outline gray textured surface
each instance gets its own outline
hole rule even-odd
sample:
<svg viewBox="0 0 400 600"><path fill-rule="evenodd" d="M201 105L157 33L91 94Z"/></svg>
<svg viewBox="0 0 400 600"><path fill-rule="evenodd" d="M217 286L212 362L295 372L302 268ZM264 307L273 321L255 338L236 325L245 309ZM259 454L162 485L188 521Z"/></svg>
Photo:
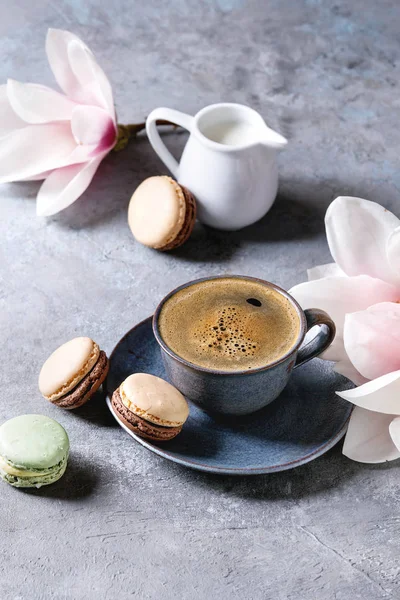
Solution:
<svg viewBox="0 0 400 600"><path fill-rule="evenodd" d="M173 255L157 254L134 244L126 224L126 208L131 191L144 177L164 171L145 139L106 159L87 194L71 208L49 221L35 218L36 184L6 185L0 189L0 324L2 353L0 399L0 421L23 412L41 412L60 420L71 436L72 452L70 468L61 482L50 488L28 493L0 485L0 598L18 600L124 598L287 600L374 600L400 598L399 556L400 552L399 466L361 466L344 459L339 447L299 470L248 479L223 478L186 471L147 452L116 427L101 401L71 415L41 401L35 382L43 359L62 341L79 334L92 335L108 352L127 329L153 311L158 300L174 286L207 273L239 273L269 278L288 288L305 277L305 267L329 260L322 219L329 201L338 194L353 194L376 199L399 214L399 15L397 2L290 0L191 0L157 1L1 0L0 76L53 84L44 53L45 32L49 26L71 29L87 41L112 79L120 122L138 120L159 104L194 112L209 102L228 100L250 103L291 141L281 158L281 194L270 214L259 224L239 233L223 234L198 227L191 241ZM170 146L178 151L185 137L170 136Z"/></svg>

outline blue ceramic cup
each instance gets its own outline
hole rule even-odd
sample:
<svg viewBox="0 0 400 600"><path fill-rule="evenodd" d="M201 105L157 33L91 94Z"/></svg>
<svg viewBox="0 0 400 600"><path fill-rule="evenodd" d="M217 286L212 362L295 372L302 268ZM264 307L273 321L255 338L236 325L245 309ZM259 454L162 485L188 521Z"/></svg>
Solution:
<svg viewBox="0 0 400 600"><path fill-rule="evenodd" d="M245 415L263 408L277 398L286 385L293 369L302 365L320 354L329 347L335 336L335 325L327 313L316 308L308 309L304 311L293 297L275 284L255 278L229 275L228 280L234 278L256 282L273 289L284 296L293 306L298 316L300 325L298 338L289 351L277 360L262 367L243 371L224 371L203 367L190 362L178 355L170 349L161 336L158 323L160 313L166 301L179 291L194 284L214 279L223 279L223 277L209 277L196 280L179 287L168 294L161 302L157 308L153 318L153 331L161 350L163 361L170 381L176 387L190 400L205 411L229 415ZM303 346L303 342L307 332L314 327L317 327L316 335Z"/></svg>

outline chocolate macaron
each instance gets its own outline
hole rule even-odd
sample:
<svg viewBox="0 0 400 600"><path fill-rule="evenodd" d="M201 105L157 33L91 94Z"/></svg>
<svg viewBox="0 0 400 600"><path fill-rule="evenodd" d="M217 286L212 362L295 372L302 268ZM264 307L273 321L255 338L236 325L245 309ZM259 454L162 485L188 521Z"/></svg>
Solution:
<svg viewBox="0 0 400 600"><path fill-rule="evenodd" d="M116 415L129 429L140 437L159 442L170 440L179 434L189 414L189 407L183 395L173 386L164 380L153 375L142 373L136 373L128 377L115 391L112 397L112 406Z"/></svg>
<svg viewBox="0 0 400 600"><path fill-rule="evenodd" d="M109 362L106 355L93 340L87 337L77 337L64 344L54 351L44 364L39 375L39 389L45 399L60 407L67 409L75 409L86 403L102 384L108 372Z"/></svg>
<svg viewBox="0 0 400 600"><path fill-rule="evenodd" d="M147 179L140 184L131 198L128 211L128 223L135 239L144 245L162 251L172 250L184 243L189 237L193 229L196 218L196 205L195 198L188 189L180 185L169 176L155 176Z"/></svg>

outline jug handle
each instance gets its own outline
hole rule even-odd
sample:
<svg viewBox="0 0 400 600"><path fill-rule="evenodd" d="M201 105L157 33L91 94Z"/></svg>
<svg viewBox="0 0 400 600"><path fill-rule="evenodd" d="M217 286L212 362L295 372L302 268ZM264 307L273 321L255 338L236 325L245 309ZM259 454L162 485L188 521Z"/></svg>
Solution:
<svg viewBox="0 0 400 600"><path fill-rule="evenodd" d="M192 127L193 117L189 115L176 110L162 107L160 107L152 111L146 119L146 132L151 145L158 156L167 167L175 178L178 178L179 163L175 159L162 141L156 126L156 121L161 120L166 120L171 122L186 129L190 132Z"/></svg>

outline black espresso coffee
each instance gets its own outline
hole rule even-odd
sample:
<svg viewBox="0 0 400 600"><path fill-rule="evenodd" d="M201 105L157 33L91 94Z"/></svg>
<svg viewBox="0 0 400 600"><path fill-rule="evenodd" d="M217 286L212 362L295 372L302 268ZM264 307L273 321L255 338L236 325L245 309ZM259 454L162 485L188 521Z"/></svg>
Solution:
<svg viewBox="0 0 400 600"><path fill-rule="evenodd" d="M238 371L263 367L283 357L297 342L300 331L300 319L294 307L288 299L273 288L250 280L227 277L196 283L179 291L166 301L160 312L158 323L161 336L165 343L174 353L197 366L224 371Z"/></svg>

